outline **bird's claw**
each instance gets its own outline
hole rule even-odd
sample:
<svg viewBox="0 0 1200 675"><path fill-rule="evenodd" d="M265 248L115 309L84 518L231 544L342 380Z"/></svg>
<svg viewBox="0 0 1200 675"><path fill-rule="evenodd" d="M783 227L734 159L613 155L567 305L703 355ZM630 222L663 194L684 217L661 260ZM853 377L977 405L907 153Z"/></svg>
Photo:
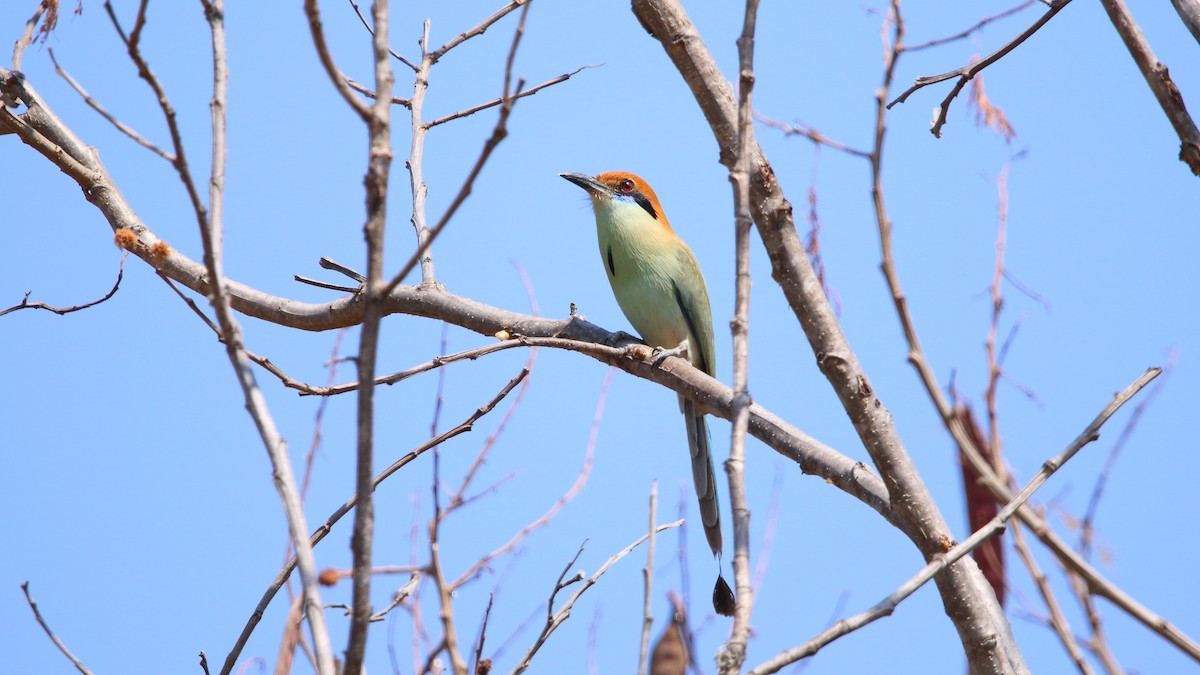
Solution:
<svg viewBox="0 0 1200 675"><path fill-rule="evenodd" d="M686 341L676 347L669 349L661 347L655 347L651 355L652 365L656 367L660 366L668 357L684 357L688 351L688 345Z"/></svg>

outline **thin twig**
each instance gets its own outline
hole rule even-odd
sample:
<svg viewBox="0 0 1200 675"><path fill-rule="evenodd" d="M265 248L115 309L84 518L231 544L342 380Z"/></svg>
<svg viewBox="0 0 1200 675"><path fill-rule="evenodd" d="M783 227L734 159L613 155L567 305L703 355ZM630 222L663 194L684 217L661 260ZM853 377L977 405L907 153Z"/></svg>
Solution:
<svg viewBox="0 0 1200 675"><path fill-rule="evenodd" d="M449 51L467 40L482 34L495 23L519 7L528 3L531 0L513 0L470 29L460 34L427 55L431 65L436 62Z"/></svg>
<svg viewBox="0 0 1200 675"><path fill-rule="evenodd" d="M644 675L646 671L650 632L654 620L652 612L652 597L653 565L654 561L657 500L657 480L653 480L651 486L649 501L649 517L647 555L647 561L643 571L644 597L643 618L637 671L638 675Z"/></svg>
<svg viewBox="0 0 1200 675"><path fill-rule="evenodd" d="M160 148L156 145L116 118L110 113L97 101L68 73L58 63L52 48L48 48L48 53L57 73L83 98L85 102L120 131L139 144L148 149L172 164L175 162L175 157Z"/></svg>
<svg viewBox="0 0 1200 675"><path fill-rule="evenodd" d="M366 277L355 270L339 263L327 257L321 257L318 261L319 266L325 269L337 272L361 284L366 284Z"/></svg>
<svg viewBox="0 0 1200 675"><path fill-rule="evenodd" d="M323 425L328 399L323 399L318 403L314 417L312 439L305 457L304 467L300 487L300 495L301 503L305 502L314 471L314 464L317 453L321 446L323 435ZM347 329L341 329L336 334L331 351L330 359L326 362L327 372L327 383L331 383L337 376L337 367L341 360L339 356L343 339L347 333ZM292 555L292 545L289 537L286 544L284 559L287 560ZM289 598L293 595L290 579L287 586ZM325 582L326 571L322 571L321 580Z"/></svg>
<svg viewBox="0 0 1200 675"><path fill-rule="evenodd" d="M1112 415L1162 372L1159 368L1150 368L1115 396L1084 429L1060 454L1046 461L1041 469L1019 494L1006 504L988 524L940 556L936 556L917 574L891 594L866 611L841 621L804 644L784 652L755 668L747 675L765 675L815 653L835 640L878 619L891 614L899 604L940 572L996 534L1004 530L1005 524L1048 479L1080 450L1099 436L1099 430Z"/></svg>
<svg viewBox="0 0 1200 675"><path fill-rule="evenodd" d="M1049 623L1078 670L1083 675L1091 675L1092 669L1085 659L1048 581L1045 573L1041 570L1028 546L1020 522L1014 522L1012 526L1013 542L1018 554L1033 580L1049 612Z"/></svg>
<svg viewBox="0 0 1200 675"><path fill-rule="evenodd" d="M1008 201L1007 179L1011 162L1006 162L997 178L998 208L997 228L993 274L990 286L991 312L988 331L985 340L985 349L988 365L987 385L984 393L989 425L988 445L993 463L999 475L1004 476L1004 464L998 414L997 387L1002 374L1001 361L997 353L997 341L1000 321L1004 305L1002 286L1005 264L1005 250L1007 237Z"/></svg>
<svg viewBox="0 0 1200 675"><path fill-rule="evenodd" d="M1088 649L1097 657L1109 675L1124 675L1125 671L1119 664L1109 648L1101 616L1087 582L1076 575L1070 575L1071 586L1088 620L1092 635L1087 644Z"/></svg>
<svg viewBox="0 0 1200 675"><path fill-rule="evenodd" d="M427 372L458 361L467 360L475 360L481 357L496 352L526 345L520 338L511 338L449 355L436 357L428 361L405 370L390 375L377 377L374 382L378 385L391 385L421 373ZM359 386L358 381L321 387L306 385L294 382L283 382L287 386L300 390L302 396L332 396L355 391Z"/></svg>
<svg viewBox="0 0 1200 675"><path fill-rule="evenodd" d="M802 123L789 124L755 113L754 118L768 126L782 131L786 136L797 135L805 137L817 145L823 145L847 154L865 159L870 157L869 153L846 145L831 139L815 129Z"/></svg>
<svg viewBox="0 0 1200 675"><path fill-rule="evenodd" d="M100 298L86 303L65 308L58 308L43 302L27 302L32 291L27 292L20 303L0 311L0 317L12 312L23 309L40 309L49 311L60 316L92 307L104 302L114 296L118 290L123 277L123 266L129 252L125 252L122 256L116 281L110 291Z"/></svg>
<svg viewBox="0 0 1200 675"><path fill-rule="evenodd" d="M970 27L958 33L948 36L931 40L927 42L914 45L904 45L901 51L908 52L918 51L964 39L979 31L991 22L1010 16L1021 11L1042 0L1027 0L1013 7L995 14L982 18Z"/></svg>
<svg viewBox="0 0 1200 675"><path fill-rule="evenodd" d="M525 89L519 89L511 98L515 100L533 95L545 88L564 82L585 69L598 68L599 64L588 64L538 85ZM426 129L443 124L450 121L456 120L504 103L506 97L500 97L485 103L436 119L425 124Z"/></svg>
<svg viewBox="0 0 1200 675"><path fill-rule="evenodd" d="M535 642L525 654L513 670L513 675L519 675L529 668L530 662L554 630L569 618L571 609L580 596L595 584L611 566L627 555L649 538L650 534L645 534L610 558L591 576L584 579L582 570L564 582L563 578L582 552L582 547L560 576L547 604L547 621ZM567 586L583 580L583 585L571 595L558 612L554 612L553 601L558 592ZM668 529L679 526L684 522L681 520L655 527L655 533L660 533Z"/></svg>
<svg viewBox="0 0 1200 675"><path fill-rule="evenodd" d="M347 76L346 75L345 82L350 88L372 99L377 99L377 93L364 85ZM411 100L396 96L392 96L391 102L396 105L400 105L407 108L411 106Z"/></svg>
<svg viewBox="0 0 1200 675"><path fill-rule="evenodd" d="M495 593L489 594L489 600L482 619L474 653L474 662L473 671L478 675L482 673L485 666L485 660L487 663L487 668L490 670L491 659L483 659L482 654L486 638L486 633L491 611L494 601Z"/></svg>
<svg viewBox="0 0 1200 675"><path fill-rule="evenodd" d="M25 581L20 585L23 591L27 602L34 614L35 618L44 631L63 655L67 657L80 672L86 675L92 675L92 673L66 646L53 632L40 613L37 604L31 596L29 589L29 582Z"/></svg>
<svg viewBox="0 0 1200 675"><path fill-rule="evenodd" d="M1169 379L1178 357L1178 349L1171 349L1163 368L1164 375L1135 407L1129 418L1109 452L1091 493L1080 527L1080 538L1078 549L1082 555L1089 558L1093 542L1096 518L1101 499L1118 457L1129 440L1145 412L1157 397Z"/></svg>
<svg viewBox="0 0 1200 675"><path fill-rule="evenodd" d="M44 12L49 8L58 4L48 0L41 0L30 19L26 23L25 30L20 38L15 42L12 60L12 68L17 71L21 70L24 50L32 43L34 31ZM52 16L47 14L47 19L40 31L43 35L48 35L53 26Z"/></svg>
<svg viewBox="0 0 1200 675"><path fill-rule="evenodd" d="M348 79L337 66L329 49L320 15L319 0L305 0L304 5L305 13L309 23L310 33L320 61L328 77L343 99L360 118L365 122L371 117L371 106L362 101L353 91L347 83ZM376 36L372 32L373 44ZM390 87L387 96L390 100Z"/></svg>
<svg viewBox="0 0 1200 675"><path fill-rule="evenodd" d="M440 525L446 513L439 504L440 483L439 478L439 455L435 446L434 451L432 490L433 494L434 512L428 527L428 541L430 574L438 594L439 611L438 615L442 625L444 647L449 658L454 675L467 675L467 666L458 645L458 641L453 610L453 592L446 579L441 561L440 548Z"/></svg>
<svg viewBox="0 0 1200 675"><path fill-rule="evenodd" d="M411 594L418 584L420 580L420 573L417 571L413 571L408 582L407 582L394 594L392 602L384 609L374 614L370 618L370 622L376 622L383 621L390 612L398 606Z"/></svg>
<svg viewBox="0 0 1200 675"><path fill-rule="evenodd" d="M357 3L353 0L349 0L351 6L367 31L374 37L374 30L361 11ZM415 72L419 69L407 59L389 48L389 54Z"/></svg>
<svg viewBox="0 0 1200 675"><path fill-rule="evenodd" d="M243 345L242 349L249 360L263 368L273 375L288 388L296 389L302 392L322 389L294 378L277 366L266 357L257 354L247 349ZM171 278L159 271L159 276L171 289L214 334L219 342L225 342L221 328L200 309L196 302L181 291Z"/></svg>

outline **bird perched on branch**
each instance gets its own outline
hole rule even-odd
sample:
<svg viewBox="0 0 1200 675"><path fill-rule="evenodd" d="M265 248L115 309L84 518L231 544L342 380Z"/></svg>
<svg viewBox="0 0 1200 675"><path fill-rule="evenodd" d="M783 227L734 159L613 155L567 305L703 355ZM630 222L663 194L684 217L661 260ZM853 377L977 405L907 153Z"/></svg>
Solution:
<svg viewBox="0 0 1200 675"><path fill-rule="evenodd" d="M664 355L686 355L691 364L710 376L715 376L715 352L710 304L703 276L693 253L671 228L656 194L644 180L631 173L615 171L592 176L578 173L563 173L559 175L585 190L590 196L596 220L600 254L616 300L632 326L649 346L662 349ZM722 552L722 535L710 436L704 414L698 411L694 402L680 395L679 402L686 424L694 482L706 539L718 561ZM731 616L735 604L732 592L720 574L713 595L714 608L722 615Z"/></svg>

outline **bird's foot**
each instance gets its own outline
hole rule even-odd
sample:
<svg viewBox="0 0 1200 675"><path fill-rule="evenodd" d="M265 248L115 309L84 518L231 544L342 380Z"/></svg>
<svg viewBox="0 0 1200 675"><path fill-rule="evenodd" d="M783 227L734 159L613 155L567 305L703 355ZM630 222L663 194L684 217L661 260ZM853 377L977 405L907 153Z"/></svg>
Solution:
<svg viewBox="0 0 1200 675"><path fill-rule="evenodd" d="M672 349L668 349L661 347L655 347L652 354L652 364L656 367L660 366L668 357L686 357L688 350L688 344L686 340Z"/></svg>

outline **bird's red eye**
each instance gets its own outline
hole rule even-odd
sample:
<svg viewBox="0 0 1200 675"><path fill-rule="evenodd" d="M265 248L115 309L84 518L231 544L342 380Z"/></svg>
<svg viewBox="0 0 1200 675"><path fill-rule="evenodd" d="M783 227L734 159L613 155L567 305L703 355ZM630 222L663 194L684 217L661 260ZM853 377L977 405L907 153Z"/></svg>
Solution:
<svg viewBox="0 0 1200 675"><path fill-rule="evenodd" d="M620 190L627 193L634 191L634 184L632 180L628 179L623 179L619 185Z"/></svg>

